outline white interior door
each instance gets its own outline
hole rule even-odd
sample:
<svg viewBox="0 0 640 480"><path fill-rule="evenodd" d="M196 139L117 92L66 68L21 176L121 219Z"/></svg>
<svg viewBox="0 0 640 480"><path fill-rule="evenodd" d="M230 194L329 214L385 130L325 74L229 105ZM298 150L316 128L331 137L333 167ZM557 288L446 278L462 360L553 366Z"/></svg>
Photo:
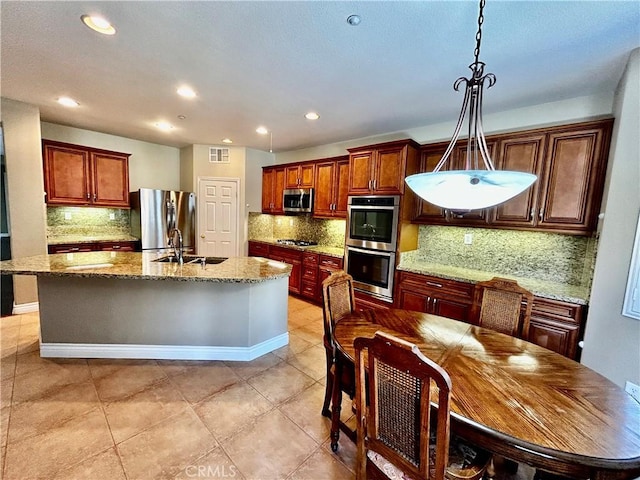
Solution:
<svg viewBox="0 0 640 480"><path fill-rule="evenodd" d="M199 234L197 251L199 255L223 257L229 257L238 256L238 198L239 180L213 179L199 179L198 186L198 218Z"/></svg>

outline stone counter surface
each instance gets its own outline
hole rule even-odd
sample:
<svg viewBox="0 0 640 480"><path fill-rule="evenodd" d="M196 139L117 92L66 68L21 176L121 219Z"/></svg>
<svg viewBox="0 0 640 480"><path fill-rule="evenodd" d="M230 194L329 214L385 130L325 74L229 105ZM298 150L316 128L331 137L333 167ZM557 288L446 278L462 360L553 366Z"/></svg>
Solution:
<svg viewBox="0 0 640 480"><path fill-rule="evenodd" d="M473 283L488 280L497 276L516 280L520 286L529 290L535 295L540 297L583 305L588 305L589 293L588 288L583 286L565 284L508 275L498 275L490 272L432 263L413 261L403 261L398 265L397 270L433 276L462 282Z"/></svg>
<svg viewBox="0 0 640 480"><path fill-rule="evenodd" d="M48 245L71 244L81 244L103 242L121 242L128 241L135 242L139 240L138 238L125 234L111 234L107 235L70 235L48 236L47 241Z"/></svg>
<svg viewBox="0 0 640 480"><path fill-rule="evenodd" d="M93 277L121 279L173 280L178 281L230 283L258 283L270 280L288 277L291 272L291 266L276 261L250 257L232 257L219 264L186 264L155 262L158 256L154 253L112 252L88 252L82 253L43 255L22 258L0 262L0 273L5 274L16 274L63 277Z"/></svg>
<svg viewBox="0 0 640 480"><path fill-rule="evenodd" d="M254 242L267 244L271 246L276 246L304 252L309 252L321 254L339 258L344 258L344 248L320 245L308 246L304 246L288 245L279 243L274 239L259 239L261 240L250 239L249 242Z"/></svg>

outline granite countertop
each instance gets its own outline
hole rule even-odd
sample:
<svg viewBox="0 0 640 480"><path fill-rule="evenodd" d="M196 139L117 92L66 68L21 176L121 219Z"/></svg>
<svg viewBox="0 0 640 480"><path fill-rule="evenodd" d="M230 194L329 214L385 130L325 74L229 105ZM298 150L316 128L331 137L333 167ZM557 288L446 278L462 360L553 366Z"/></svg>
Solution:
<svg viewBox="0 0 640 480"><path fill-rule="evenodd" d="M186 281L228 283L257 283L290 276L291 266L280 262L253 257L232 257L219 264L185 264L154 262L159 256L154 253L113 252L88 252L82 253L42 255L22 258L0 262L0 270L2 274L19 274L43 276L96 277L120 279L169 280Z"/></svg>
<svg viewBox="0 0 640 480"><path fill-rule="evenodd" d="M335 257L340 258L344 258L344 248L340 247L322 246L323 245L304 246L288 245L279 243L274 239L266 239L254 240L252 239L248 241L262 243L266 244L290 249L305 252L312 252Z"/></svg>
<svg viewBox="0 0 640 480"><path fill-rule="evenodd" d="M71 244L78 244L102 242L138 241L139 239L130 235L124 234L112 234L108 235L98 235L94 236L84 235L74 235L52 236L48 236L47 241L48 245Z"/></svg>
<svg viewBox="0 0 640 480"><path fill-rule="evenodd" d="M529 290L535 295L539 297L568 302L587 306L589 298L589 290L586 286L557 283L535 279L499 274L477 270L432 263L413 261L403 261L398 265L397 270L421 274L431 275L447 279L470 283L488 280L497 276L516 280L520 286Z"/></svg>

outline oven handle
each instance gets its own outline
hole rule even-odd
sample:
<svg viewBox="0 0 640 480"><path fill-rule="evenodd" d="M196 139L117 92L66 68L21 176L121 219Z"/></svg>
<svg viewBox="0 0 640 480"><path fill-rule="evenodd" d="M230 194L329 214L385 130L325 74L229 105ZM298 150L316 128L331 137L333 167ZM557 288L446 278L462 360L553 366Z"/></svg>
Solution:
<svg viewBox="0 0 640 480"><path fill-rule="evenodd" d="M386 206L364 205L356 205L348 204L348 210L354 210L352 209L361 210L393 210L398 208L398 206Z"/></svg>
<svg viewBox="0 0 640 480"><path fill-rule="evenodd" d="M395 252L381 251L379 250L363 249L350 246L347 246L347 250L350 251L367 254L371 254L385 256L390 258L393 256L395 256Z"/></svg>

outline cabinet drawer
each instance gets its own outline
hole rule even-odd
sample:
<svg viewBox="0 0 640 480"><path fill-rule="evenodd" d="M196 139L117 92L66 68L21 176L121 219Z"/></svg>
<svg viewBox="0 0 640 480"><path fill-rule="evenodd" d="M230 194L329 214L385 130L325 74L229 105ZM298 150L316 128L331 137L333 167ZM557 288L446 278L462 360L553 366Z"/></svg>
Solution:
<svg viewBox="0 0 640 480"><path fill-rule="evenodd" d="M469 283L460 282L427 275L417 274L409 272L400 272L400 285L407 285L407 288L416 289L421 292L432 291L442 292L458 296L471 298L473 293L474 285Z"/></svg>
<svg viewBox="0 0 640 480"><path fill-rule="evenodd" d="M303 255L303 264L306 265L315 267L318 265L319 259L319 254L315 253L307 253L306 251Z"/></svg>
<svg viewBox="0 0 640 480"><path fill-rule="evenodd" d="M532 310L532 315L536 315L544 317L551 318L565 322L573 323L579 325L583 315L583 306L565 302L543 298L535 297Z"/></svg>
<svg viewBox="0 0 640 480"><path fill-rule="evenodd" d="M332 269L343 269L343 263L342 259L330 256L320 255L319 264L322 267L326 267Z"/></svg>
<svg viewBox="0 0 640 480"><path fill-rule="evenodd" d="M302 282L301 291L301 295L311 298L315 299L317 296L317 286L315 282L310 282L303 280Z"/></svg>
<svg viewBox="0 0 640 480"><path fill-rule="evenodd" d="M88 252L95 251L95 244L91 243L86 243L82 244L62 244L48 245L48 254L65 253Z"/></svg>
<svg viewBox="0 0 640 480"><path fill-rule="evenodd" d="M103 251L128 251L130 252L135 251L135 242L102 242L97 244L98 250Z"/></svg>
<svg viewBox="0 0 640 480"><path fill-rule="evenodd" d="M249 256L253 256L268 257L269 253L269 245L262 243L253 242L249 242Z"/></svg>
<svg viewBox="0 0 640 480"><path fill-rule="evenodd" d="M304 279L314 281L314 283L317 278L317 267L315 266L307 266L303 264L303 273L302 275Z"/></svg>

